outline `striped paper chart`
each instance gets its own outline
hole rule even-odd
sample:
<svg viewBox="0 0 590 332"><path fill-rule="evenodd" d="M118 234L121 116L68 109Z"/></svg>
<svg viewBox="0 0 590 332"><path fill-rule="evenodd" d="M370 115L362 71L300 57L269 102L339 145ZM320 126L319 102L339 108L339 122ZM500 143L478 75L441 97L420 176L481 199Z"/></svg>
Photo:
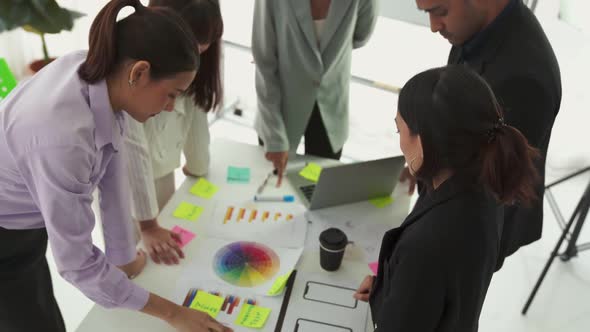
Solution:
<svg viewBox="0 0 590 332"><path fill-rule="evenodd" d="M214 207L212 217L208 218L207 230L210 236L235 241L256 241L263 239L274 245L293 248L304 246L307 226L307 222L304 215L305 209L297 204L256 204L240 202L229 202L217 201Z"/></svg>
<svg viewBox="0 0 590 332"><path fill-rule="evenodd" d="M250 223L283 222L288 222L293 221L294 217L293 213L277 211L272 211L261 209L251 209L240 207L228 206L225 212L225 216L222 224L241 223Z"/></svg>

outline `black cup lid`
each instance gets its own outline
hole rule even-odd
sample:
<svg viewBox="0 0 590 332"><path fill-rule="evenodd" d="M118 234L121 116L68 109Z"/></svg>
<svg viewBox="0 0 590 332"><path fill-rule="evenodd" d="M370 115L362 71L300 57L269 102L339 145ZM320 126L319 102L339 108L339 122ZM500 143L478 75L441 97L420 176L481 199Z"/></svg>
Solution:
<svg viewBox="0 0 590 332"><path fill-rule="evenodd" d="M330 228L323 231L320 235L320 244L325 248L331 250L339 250L344 248L348 244L348 240L346 234L338 228Z"/></svg>

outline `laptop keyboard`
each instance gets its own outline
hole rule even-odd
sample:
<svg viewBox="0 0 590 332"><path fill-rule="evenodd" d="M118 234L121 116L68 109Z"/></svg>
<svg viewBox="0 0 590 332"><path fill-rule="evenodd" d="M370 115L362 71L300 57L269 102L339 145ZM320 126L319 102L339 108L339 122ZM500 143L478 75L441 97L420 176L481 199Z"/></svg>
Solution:
<svg viewBox="0 0 590 332"><path fill-rule="evenodd" d="M307 198L307 200L311 202L311 199L316 186L314 183L313 185L311 185L301 186L300 189L305 197Z"/></svg>

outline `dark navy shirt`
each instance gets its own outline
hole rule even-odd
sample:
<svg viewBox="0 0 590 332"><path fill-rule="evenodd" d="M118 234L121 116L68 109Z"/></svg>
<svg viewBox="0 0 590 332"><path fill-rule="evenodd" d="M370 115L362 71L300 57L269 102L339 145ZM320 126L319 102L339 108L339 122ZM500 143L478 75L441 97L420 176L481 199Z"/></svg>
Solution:
<svg viewBox="0 0 590 332"><path fill-rule="evenodd" d="M499 21L515 8L519 0L511 0L497 17L489 24L483 29L478 32L474 35L467 41L461 46L461 57L460 62L462 63L477 55L481 49L483 44L487 41L487 37L494 26L498 24Z"/></svg>

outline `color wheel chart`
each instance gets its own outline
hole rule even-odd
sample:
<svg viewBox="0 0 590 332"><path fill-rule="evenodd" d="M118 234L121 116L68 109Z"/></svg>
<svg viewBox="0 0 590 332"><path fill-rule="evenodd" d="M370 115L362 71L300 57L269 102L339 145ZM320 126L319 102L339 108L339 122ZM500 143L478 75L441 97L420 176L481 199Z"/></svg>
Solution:
<svg viewBox="0 0 590 332"><path fill-rule="evenodd" d="M230 284L240 287L254 287L262 284L272 279L278 273L280 266L280 262L279 258L275 252L267 246L254 242L248 242L243 241L230 243L218 250L213 259L213 269L218 277Z"/></svg>
<svg viewBox="0 0 590 332"><path fill-rule="evenodd" d="M288 213L277 211L272 211L256 209L249 209L241 207L228 206L225 212L223 223L225 225L235 223L265 223L288 222L293 221L294 217L293 213Z"/></svg>

